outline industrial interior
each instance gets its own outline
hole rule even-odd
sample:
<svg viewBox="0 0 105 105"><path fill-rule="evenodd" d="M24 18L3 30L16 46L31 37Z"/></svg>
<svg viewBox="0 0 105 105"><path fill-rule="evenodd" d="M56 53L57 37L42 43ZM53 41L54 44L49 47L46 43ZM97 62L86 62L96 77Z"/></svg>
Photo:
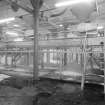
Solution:
<svg viewBox="0 0 105 105"><path fill-rule="evenodd" d="M105 105L105 102L103 98L105 93L105 31L105 0L0 0L0 105ZM97 96L96 101L101 97L102 99L100 104L94 100L90 101L86 100L87 103L81 103L83 99L72 98L76 101L73 101L70 95L66 104L60 101L64 99L58 100L54 100L51 98L55 96L54 91L57 95L57 92L64 95L61 96L66 97L60 90L62 90L66 95L67 93L71 94L75 93L75 96L80 95L77 97L87 97L89 92L84 92L88 84L91 84L93 87L98 88L102 87L101 92L97 95L101 94L101 96ZM45 99L47 102L47 98L52 101L52 104L49 102L44 103ZM95 97L94 95L88 95L91 99ZM93 92L89 87L90 93ZM51 85L49 90L47 86ZM96 92L98 91L96 88ZM74 92L79 91L76 93Z"/></svg>

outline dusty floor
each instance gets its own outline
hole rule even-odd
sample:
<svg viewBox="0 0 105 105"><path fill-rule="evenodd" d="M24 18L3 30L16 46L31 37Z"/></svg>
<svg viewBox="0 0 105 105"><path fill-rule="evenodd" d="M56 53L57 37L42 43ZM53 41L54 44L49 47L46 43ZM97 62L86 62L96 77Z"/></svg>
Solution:
<svg viewBox="0 0 105 105"><path fill-rule="evenodd" d="M33 85L31 81L32 80L26 80L18 78L15 78L11 77L11 78L3 80L0 84L0 105L105 105L104 97L103 92L103 88L102 86L94 85L91 84L85 85L85 90L81 92L80 88L80 84L64 82L65 81L58 81L47 79L42 79L35 84Z"/></svg>
<svg viewBox="0 0 105 105"><path fill-rule="evenodd" d="M42 95L44 94L39 95L38 100L38 101L37 105L105 105L104 97L103 92L103 87L101 86L89 84L85 85L85 89L83 93L82 91L81 93L80 86L81 85L73 83L69 83L61 82L59 83L55 81L47 81L43 83L38 83L40 84L38 85L42 87L51 93L51 95Z"/></svg>

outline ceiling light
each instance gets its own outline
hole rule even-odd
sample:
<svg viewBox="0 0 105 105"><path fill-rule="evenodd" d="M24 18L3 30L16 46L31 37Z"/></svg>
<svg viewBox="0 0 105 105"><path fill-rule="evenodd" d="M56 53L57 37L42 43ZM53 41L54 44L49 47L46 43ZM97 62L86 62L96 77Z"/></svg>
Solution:
<svg viewBox="0 0 105 105"><path fill-rule="evenodd" d="M7 23L15 20L15 17L11 17L11 18L2 19L0 20L0 24Z"/></svg>
<svg viewBox="0 0 105 105"><path fill-rule="evenodd" d="M63 27L63 25L61 24L58 26Z"/></svg>
<svg viewBox="0 0 105 105"><path fill-rule="evenodd" d="M85 2L86 3L92 2L94 0L68 0L66 1L60 2L55 4L55 8L56 7L68 6L72 5Z"/></svg>
<svg viewBox="0 0 105 105"><path fill-rule="evenodd" d="M21 27L19 25L15 24L15 25L12 26L16 27Z"/></svg>
<svg viewBox="0 0 105 105"><path fill-rule="evenodd" d="M13 36L18 36L18 33L10 31L7 31L6 34Z"/></svg>
<svg viewBox="0 0 105 105"><path fill-rule="evenodd" d="M17 38L15 39L13 40L15 41L23 41L23 38Z"/></svg>
<svg viewBox="0 0 105 105"><path fill-rule="evenodd" d="M100 30L104 28L103 26L98 26L97 29Z"/></svg>
<svg viewBox="0 0 105 105"><path fill-rule="evenodd" d="M68 27L67 29L70 30L72 28Z"/></svg>

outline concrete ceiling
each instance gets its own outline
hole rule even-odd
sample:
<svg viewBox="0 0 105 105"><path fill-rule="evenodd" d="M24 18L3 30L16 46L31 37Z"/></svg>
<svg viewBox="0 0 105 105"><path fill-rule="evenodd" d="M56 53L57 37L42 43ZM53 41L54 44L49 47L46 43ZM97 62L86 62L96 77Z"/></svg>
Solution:
<svg viewBox="0 0 105 105"><path fill-rule="evenodd" d="M97 10L99 11L94 10L89 16L85 24L85 25L72 13L74 12L71 12L72 7L62 8L55 8L55 3L62 1L64 0L44 0L43 6L41 7L40 11L40 18L39 33L41 34L45 33L44 34L48 33L53 32L52 30L59 32L59 30L61 30L65 28L69 29L69 31L85 31L84 27L88 27L87 29L91 30L92 29L97 27L97 24L103 26L105 26L105 0L97 0ZM9 0L0 0L0 19L11 17L16 17L16 20L10 23L6 24L0 24L1 30L3 30L3 33L5 37L5 32L6 30L10 31L14 31L18 33L21 36L25 36L27 31L29 32L28 30L32 30L34 26L33 23L33 19L32 14L28 12L21 8L16 7L16 5L13 5L11 9L11 7L9 3L7 2L5 2ZM17 1L18 5L20 5L24 7L28 7L31 11L33 9L31 4L30 1L31 0L10 0L11 1ZM79 11L78 11L78 13L83 13ZM30 31L31 34L29 35L32 35L31 31ZM85 9L84 10L85 12Z"/></svg>

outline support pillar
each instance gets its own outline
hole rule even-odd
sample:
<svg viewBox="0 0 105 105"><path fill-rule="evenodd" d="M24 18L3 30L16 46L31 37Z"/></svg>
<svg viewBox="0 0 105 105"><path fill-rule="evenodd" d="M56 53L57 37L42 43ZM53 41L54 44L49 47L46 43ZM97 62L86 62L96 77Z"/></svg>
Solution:
<svg viewBox="0 0 105 105"><path fill-rule="evenodd" d="M8 45L5 52L5 66L8 66L8 51L7 53L8 49Z"/></svg>
<svg viewBox="0 0 105 105"><path fill-rule="evenodd" d="M39 72L38 67L38 29L39 25L38 27L39 23L39 13L40 5L39 7L40 0L31 0L33 4L32 5L34 9L33 11L34 25L34 48L33 61L33 78L34 80L38 80L38 70Z"/></svg>
<svg viewBox="0 0 105 105"><path fill-rule="evenodd" d="M8 53L6 51L5 60L5 66L8 66Z"/></svg>
<svg viewBox="0 0 105 105"><path fill-rule="evenodd" d="M26 56L26 65L29 66L30 62L29 61L30 57L29 56L29 49L27 49Z"/></svg>
<svg viewBox="0 0 105 105"><path fill-rule="evenodd" d="M60 64L59 75L60 80L62 80L62 77L63 65L64 67L63 62L63 54L64 56L63 50L60 50L59 55L60 59L60 63L58 64Z"/></svg>
<svg viewBox="0 0 105 105"><path fill-rule="evenodd" d="M103 39L104 45L104 96L105 94L105 27L104 30L104 41ZM105 100L105 97L104 98Z"/></svg>
<svg viewBox="0 0 105 105"><path fill-rule="evenodd" d="M86 71L86 54L87 56L86 48L86 44L87 36L87 32L84 40L83 51L83 64L82 77L81 86L81 90L84 90L85 81L85 77L86 73L85 75Z"/></svg>

